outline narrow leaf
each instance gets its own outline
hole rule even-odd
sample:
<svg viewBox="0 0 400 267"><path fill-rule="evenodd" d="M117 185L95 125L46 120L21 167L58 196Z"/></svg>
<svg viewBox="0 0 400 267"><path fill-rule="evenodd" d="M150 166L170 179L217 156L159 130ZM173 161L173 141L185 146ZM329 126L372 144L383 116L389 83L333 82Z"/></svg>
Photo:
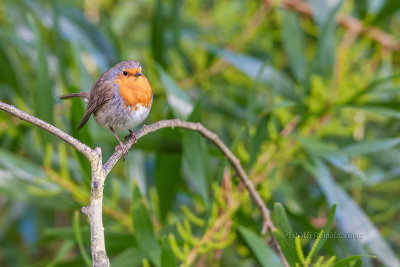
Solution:
<svg viewBox="0 0 400 267"><path fill-rule="evenodd" d="M351 263L364 257L368 257L375 258L375 256L369 255L354 255L338 261L331 267L339 267L350 266Z"/></svg>
<svg viewBox="0 0 400 267"><path fill-rule="evenodd" d="M341 0L334 1L333 7L327 6L322 9L318 7L321 3L325 3L325 1L312 0L311 4L314 18L320 23L318 40L316 53L312 63L312 73L317 73L323 75L332 75L333 68L335 60L335 41L336 19L336 14L340 8L341 4ZM324 12L326 13L324 16Z"/></svg>
<svg viewBox="0 0 400 267"><path fill-rule="evenodd" d="M206 146L205 141L200 135L199 133L192 131L182 130L183 144L183 151L182 164L184 177L189 186L195 191L199 193L207 207L209 204L208 185L207 174L207 170L208 154ZM189 119L191 121L197 121L199 118L199 109L201 105L197 104L194 110Z"/></svg>
<svg viewBox="0 0 400 267"><path fill-rule="evenodd" d="M52 261L48 264L47 263L46 267L54 267L59 265L67 254L69 254L72 249L74 248L75 244L75 243L69 240L65 240L59 249L56 255Z"/></svg>
<svg viewBox="0 0 400 267"><path fill-rule="evenodd" d="M321 188L328 202L332 205L337 202L336 219L340 229L344 236L350 241L361 246L366 246L372 253L376 255L381 262L389 266L400 266L400 263L392 250L382 237L378 230L363 211L357 204L341 187L337 186L328 168L320 161L316 160L314 164L307 165L307 168L314 176Z"/></svg>
<svg viewBox="0 0 400 267"><path fill-rule="evenodd" d="M355 156L364 155L386 150L393 148L399 144L400 144L400 138L389 138L387 139L375 140L371 141L367 141L361 142L347 146L341 149L340 150L341 153L347 156Z"/></svg>
<svg viewBox="0 0 400 267"><path fill-rule="evenodd" d="M294 233L287 216L284 208L281 203L275 203L274 206L274 213L276 217L277 223L278 221L278 226L280 229L284 234L288 234L292 236L294 236Z"/></svg>
<svg viewBox="0 0 400 267"><path fill-rule="evenodd" d="M280 230L281 234L279 234L277 239L279 243L282 247L284 254L290 265L295 265L298 260L294 241L295 235L284 208L281 203L274 203L274 215L276 219L276 224ZM277 237L275 233L273 234Z"/></svg>
<svg viewBox="0 0 400 267"><path fill-rule="evenodd" d="M36 39L37 59L37 78L36 87L33 93L34 105L35 116L53 125L53 112L54 100L53 96L52 83L49 72L47 59L46 54L45 45L43 41L43 37L39 25L32 15L28 15L28 19L29 23L35 34ZM52 141L54 137L50 134L40 129L40 135L43 141L47 143Z"/></svg>
<svg viewBox="0 0 400 267"><path fill-rule="evenodd" d="M126 249L122 252L113 258L111 260L111 266L126 267L137 267L141 266L142 262L142 261L145 257L145 253L140 250L136 248L131 247Z"/></svg>
<svg viewBox="0 0 400 267"><path fill-rule="evenodd" d="M167 238L165 238L163 242L162 248L161 259L161 266L164 267L173 267L177 266L177 264L175 256L171 248Z"/></svg>
<svg viewBox="0 0 400 267"><path fill-rule="evenodd" d="M334 204L330 210L327 222L324 228L320 233L320 234L329 235L329 234L331 230L334 219L334 217L336 209L336 204ZM310 262L314 255L318 255L317 254L323 246L327 240L327 238L319 238L318 243L317 240L311 249L310 252L307 256L307 257L306 261Z"/></svg>
<svg viewBox="0 0 400 267"><path fill-rule="evenodd" d="M167 214L171 208L175 198L177 187L181 179L180 170L181 172L181 155L177 153L164 153L158 152L156 158L156 163L155 176L156 188L159 199L160 207L160 216L162 221L165 221Z"/></svg>
<svg viewBox="0 0 400 267"><path fill-rule="evenodd" d="M165 17L163 4L163 0L157 0L154 10L154 13L152 17L151 30L151 47L152 53L154 60L164 67L166 66L165 55L167 50L166 46L165 37Z"/></svg>
<svg viewBox="0 0 400 267"><path fill-rule="evenodd" d="M263 116L260 120L257 125L257 130L255 135L251 140L250 158L249 167L250 168L256 160L259 152L262 146L262 144L268 137L267 124L270 119L270 116L266 115L268 116Z"/></svg>
<svg viewBox="0 0 400 267"><path fill-rule="evenodd" d="M300 101L300 96L296 93L294 85L290 78L284 74L277 70L272 66L258 59L253 57L232 52L228 50L220 49L206 44L206 48L210 51L220 56L245 74L251 78L255 80L259 77L259 81L264 83L270 86L276 93L281 95L286 98L297 102ZM260 70L262 70L262 74L259 75Z"/></svg>
<svg viewBox="0 0 400 267"><path fill-rule="evenodd" d="M238 227L238 231L248 246L255 256L261 266L265 267L272 266L276 267L283 266L283 264L275 253L265 242L260 236L243 226L239 225Z"/></svg>
<svg viewBox="0 0 400 267"><path fill-rule="evenodd" d="M159 72L161 82L165 86L166 90L168 103L176 117L182 119L187 119L193 110L193 105L190 99L187 95L172 79L164 70L161 66L157 66L158 74Z"/></svg>
<svg viewBox="0 0 400 267"><path fill-rule="evenodd" d="M138 187L135 184L133 191L133 223L135 231L135 236L139 245L142 250L147 256L157 267L160 266L160 261L161 251L158 243L155 236L152 222L149 215L147 210L143 202L142 196Z"/></svg>
<svg viewBox="0 0 400 267"><path fill-rule="evenodd" d="M352 108L363 110L372 114L377 115L381 115L387 117L398 119L400 118L400 110L394 109L389 107L379 106L371 106L367 104L366 105L362 104L363 105L348 105L343 107L347 107Z"/></svg>
<svg viewBox="0 0 400 267"><path fill-rule="evenodd" d="M74 216L73 226L74 228L75 238L77 242L81 255L85 263L88 267L92 266L92 262L85 249L83 244L79 218L80 214L78 211L75 211Z"/></svg>
<svg viewBox="0 0 400 267"><path fill-rule="evenodd" d="M380 10L376 17L375 22L376 23L378 23L382 21L391 17L391 15L398 11L400 8L400 2L397 0L387 0L383 6Z"/></svg>
<svg viewBox="0 0 400 267"><path fill-rule="evenodd" d="M300 26L300 22L299 15L294 12L284 10L283 12L282 35L282 39L284 47L289 59L289 64L292 71L294 75L298 81L302 81L305 77L306 63L305 54L304 35L302 30Z"/></svg>

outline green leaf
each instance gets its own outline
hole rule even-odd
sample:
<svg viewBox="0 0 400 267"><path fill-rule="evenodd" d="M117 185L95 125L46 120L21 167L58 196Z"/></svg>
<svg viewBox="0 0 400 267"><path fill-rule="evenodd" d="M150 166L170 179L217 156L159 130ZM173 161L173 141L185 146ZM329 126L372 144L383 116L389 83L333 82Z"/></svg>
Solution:
<svg viewBox="0 0 400 267"><path fill-rule="evenodd" d="M79 98L73 98L65 101L69 101L71 104L70 115L71 113L71 131L73 136L90 147L95 147L89 130L89 125L87 125L78 131L78 126L85 112L86 108L86 104L83 99ZM78 47L74 44L73 48L75 63L78 67L79 71L75 74L79 77L75 77L80 80L80 89L74 86L69 86L68 89L69 93L75 93L85 91L89 91L91 87L92 82L90 77L86 70L80 57L81 52ZM91 165L84 165L85 168Z"/></svg>
<svg viewBox="0 0 400 267"><path fill-rule="evenodd" d="M93 139L89 130L89 123L84 127L78 131L78 126L85 112L86 108L86 104L84 104L84 100L80 98L74 98L72 99L65 100L62 102L67 102L71 105L70 112L70 123L71 135L82 142L90 147L94 147ZM82 61L80 57L81 52L76 44L72 46L74 55L75 63L78 67L79 71L76 72L75 77L80 80L80 89L79 89L72 85L68 86L68 93L75 93L83 91L89 91L91 87L91 79L86 69L83 65ZM85 184L90 189L91 180L90 173L91 172L87 171L91 169L89 161L82 154L75 150L76 157L79 163L80 168L84 178Z"/></svg>
<svg viewBox="0 0 400 267"><path fill-rule="evenodd" d="M82 11L67 5L61 5L57 6L60 18L59 28L61 36L71 43L75 43L82 47L92 55L96 60L101 69L104 70L109 66L109 62L115 62L117 58L115 47L111 45L110 41L103 33L100 27L96 24L89 22L86 16Z"/></svg>
<svg viewBox="0 0 400 267"><path fill-rule="evenodd" d="M182 134L183 149L182 164L184 177L189 186L194 190L200 194L204 202L207 207L209 206L209 200L208 187L207 172L208 154L206 146L205 141L200 134L194 131L186 130L181 130ZM188 120L193 121L197 121L199 118L199 111L200 105L199 102Z"/></svg>
<svg viewBox="0 0 400 267"><path fill-rule="evenodd" d="M307 254L306 262L308 262L310 263L313 258L314 255L317 255L320 250L323 246L327 240L327 238L321 238L319 235L318 238L315 242L308 255ZM335 212L336 210L336 204L334 204L331 208L329 213L327 222L324 228L320 233L320 234L329 235L330 232L333 224Z"/></svg>
<svg viewBox="0 0 400 267"><path fill-rule="evenodd" d="M259 82L260 81L268 85L278 94L288 99L298 102L300 101L300 96L296 93L294 84L289 77L277 70L271 65L267 64L260 60L251 56L243 55L226 50L217 48L209 45L204 46L210 51L218 55L241 71L249 77L255 80L259 78ZM261 69L263 74L258 75Z"/></svg>
<svg viewBox="0 0 400 267"><path fill-rule="evenodd" d="M65 239L70 240L75 242L76 241L75 230L73 227L49 227L44 229L44 236L50 238L54 238ZM81 227L81 231L82 239L84 245L90 245L90 231L89 226L83 226L85 227Z"/></svg>
<svg viewBox="0 0 400 267"><path fill-rule="evenodd" d="M367 177L365 173L359 168L354 164L351 161L348 157L344 156L343 157L339 151L338 150L336 155L331 155L327 154L322 156L325 160L334 166L338 169L344 172L349 174L354 175L362 179L366 179Z"/></svg>
<svg viewBox="0 0 400 267"><path fill-rule="evenodd" d="M366 105L362 104L363 105L347 105L343 107L345 107L354 108L366 111L372 114L376 115L380 115L393 118L398 119L400 118L400 110L394 109L389 107L379 106L369 106L367 103Z"/></svg>
<svg viewBox="0 0 400 267"><path fill-rule="evenodd" d="M68 210L76 208L77 204L73 201L69 195L64 194L59 185L53 183L46 179L46 175L38 164L27 159L4 150L0 149L0 194L6 195L11 199L21 201L33 205L58 210Z"/></svg>
<svg viewBox="0 0 400 267"><path fill-rule="evenodd" d="M166 31L165 28L166 23L165 18L165 13L162 0L157 0L153 15L152 14L151 31L151 47L152 53L154 60L160 64L161 66L166 67L166 62L165 57L167 49L164 35Z"/></svg>
<svg viewBox="0 0 400 267"><path fill-rule="evenodd" d="M300 137L300 136L296 138L301 144L308 153L315 157L321 157L328 154L331 155L335 154L336 149L328 144L324 142L318 140L314 138L308 138Z"/></svg>
<svg viewBox="0 0 400 267"><path fill-rule="evenodd" d="M377 15L374 23L378 23L386 19L388 19L392 17L390 16L397 12L400 8L400 2L396 0L386 0L385 3Z"/></svg>
<svg viewBox="0 0 400 267"><path fill-rule="evenodd" d="M0 79L4 85L5 84L6 84L11 88L21 95L22 93L22 85L19 78L17 74L21 72L20 71L19 69L14 67L14 63L12 59L10 54L11 52L6 50L6 46L3 45L6 44L6 39L5 41L2 37L0 40L0 62L2 62L2 64L0 64ZM4 99L4 96L2 96L2 99Z"/></svg>
<svg viewBox="0 0 400 267"><path fill-rule="evenodd" d="M132 200L133 210L133 224L135 231L135 236L139 245L142 250L156 266L160 266L161 251L158 243L155 236L152 222L149 215L148 211L143 202L144 201L140 192L139 188L135 185L133 189L133 196Z"/></svg>
<svg viewBox="0 0 400 267"><path fill-rule="evenodd" d="M295 266L295 263L299 261L297 255L294 241L295 235L289 221L284 208L281 203L274 203L274 215L277 227L279 228L281 233L275 232L274 231L274 235L279 243L284 254L288 262L291 266Z"/></svg>
<svg viewBox="0 0 400 267"><path fill-rule="evenodd" d="M313 18L316 23L321 25L326 23L330 20L330 16L334 10L340 7L341 5L341 0L333 0L329 2L328 1L310 0L308 1L310 4Z"/></svg>
<svg viewBox="0 0 400 267"><path fill-rule="evenodd" d="M50 78L46 53L45 46L39 24L36 21L30 13L28 19L29 23L35 34L36 41L37 57L37 80L35 89L33 92L34 108L35 116L53 125L53 114L54 100L52 86L52 82ZM52 142L54 137L54 136L48 133L43 130L40 130L40 135L44 143Z"/></svg>
<svg viewBox="0 0 400 267"><path fill-rule="evenodd" d="M181 172L181 154L175 153L165 153L159 152L156 157L155 180L157 192L159 198L160 208L160 216L162 221L164 222L168 212L171 208L175 198L177 187L181 179L180 170Z"/></svg>
<svg viewBox="0 0 400 267"><path fill-rule="evenodd" d="M107 252L111 255L124 249L130 246L137 246L137 243L133 236L125 231L116 231L109 229L105 232L105 236ZM54 227L52 228L46 228L44 231L44 235L49 238L64 239L75 241L76 239L75 234L75 230L71 227ZM89 226L82 226L81 229L82 241L85 246L90 246L90 231Z"/></svg>
<svg viewBox="0 0 400 267"><path fill-rule="evenodd" d="M400 144L400 138L388 138L386 139L367 141L361 142L347 146L341 149L340 150L341 153L347 156L356 156L369 154L390 149Z"/></svg>
<svg viewBox="0 0 400 267"><path fill-rule="evenodd" d="M85 263L88 267L92 266L92 262L85 249L83 244L81 231L80 224L79 215L80 217L80 212L76 211L75 211L74 215L73 226L76 240L82 257Z"/></svg>
<svg viewBox="0 0 400 267"><path fill-rule="evenodd" d="M356 166L352 164L348 157L338 149L335 148L327 144L316 139L299 137L297 139L303 146L311 156L315 157L322 158L334 166L342 171L359 177L365 180L366 176L365 173Z"/></svg>
<svg viewBox="0 0 400 267"><path fill-rule="evenodd" d="M275 203L274 206L274 214L276 217L276 221L278 222L277 226L280 228L281 232L285 234L289 234L290 236L294 236L294 233L291 225L289 221L284 208L281 203Z"/></svg>
<svg viewBox="0 0 400 267"><path fill-rule="evenodd" d="M369 10L368 9L368 3L371 1L367 0L355 0L354 5L354 7L355 17L359 18L363 18Z"/></svg>
<svg viewBox="0 0 400 267"><path fill-rule="evenodd" d="M165 86L166 90L168 103L172 110L174 115L178 118L183 120L187 119L192 112L194 107L192 102L185 92L180 88L164 70L161 66L157 65L157 70L159 74L161 82Z"/></svg>
<svg viewBox="0 0 400 267"><path fill-rule="evenodd" d="M386 83L391 81L400 76L399 74L395 74L393 75L385 76L385 77L377 79L374 80L362 89L357 91L353 96L342 104L342 105L346 107L346 105L354 104L363 96L367 94L372 93L384 91L386 87L385 86ZM400 91L396 90L395 90L397 94ZM341 107L341 105L338 106Z"/></svg>
<svg viewBox="0 0 400 267"><path fill-rule="evenodd" d="M335 263L332 267L338 267L351 266L350 264L354 261L358 260L364 257L368 257L375 258L375 256L371 255L355 255L347 257L344 259L340 260Z"/></svg>
<svg viewBox="0 0 400 267"><path fill-rule="evenodd" d="M111 259L111 266L126 267L136 267L142 266L142 261L145 257L146 256L144 252L136 248L131 247L124 250L124 251L120 253L116 256Z"/></svg>
<svg viewBox="0 0 400 267"><path fill-rule="evenodd" d="M50 263L45 266L48 267L54 267L59 265L67 254L69 254L74 247L75 245L75 243L69 240L67 240L62 243L62 244L53 260Z"/></svg>
<svg viewBox="0 0 400 267"><path fill-rule="evenodd" d="M177 266L177 264L175 256L169 244L168 239L169 238L165 238L163 242L162 248L161 259L161 266L164 267L173 267Z"/></svg>
<svg viewBox="0 0 400 267"><path fill-rule="evenodd" d="M256 160L261 147L262 147L262 144L268 137L269 136L267 128L267 124L270 119L271 116L267 115L263 116L257 124L257 128L255 136L251 139L250 156L249 168L251 167Z"/></svg>
<svg viewBox="0 0 400 267"><path fill-rule="evenodd" d="M306 165L306 167L315 178L322 190L328 202L332 205L337 202L337 210L335 216L341 231L346 239L354 245L361 247L366 246L371 252L375 254L382 263L391 266L400 266L400 263L392 250L382 237L378 230L363 211L351 197L340 187L336 184L328 168L320 160L315 160L313 164Z"/></svg>
<svg viewBox="0 0 400 267"><path fill-rule="evenodd" d="M322 5L327 6L321 9L319 5L326 2L324 1L313 0L311 3L314 18L321 24L319 28L319 33L317 45L317 50L314 58L312 62L312 74L317 73L323 75L333 75L333 68L335 61L335 41L336 19L336 14L340 8L342 1L340 0L336 1L336 5L332 8L328 7L326 3Z"/></svg>
<svg viewBox="0 0 400 267"><path fill-rule="evenodd" d="M184 176L189 186L200 194L205 202L205 203L209 203L208 196L208 185L206 171L206 152L204 141L198 133L191 131L186 130L182 130L183 142L183 152L182 163Z"/></svg>
<svg viewBox="0 0 400 267"><path fill-rule="evenodd" d="M240 234L245 241L249 248L253 253L260 265L264 267L274 266L275 267L283 266L282 262L270 247L265 242L261 237L250 230L243 226L239 225L237 228Z"/></svg>
<svg viewBox="0 0 400 267"><path fill-rule="evenodd" d="M305 53L304 36L301 26L299 16L297 13L289 11L283 10L283 19L281 32L284 48L288 56L289 62L290 67L294 75L298 81L302 81L305 77L306 64Z"/></svg>
<svg viewBox="0 0 400 267"><path fill-rule="evenodd" d="M70 122L71 134L72 136L84 143L90 147L94 147L92 139L90 134L88 125L87 125L78 131L78 126L85 112L85 108L84 108L82 99L70 99L71 105L70 114L71 118ZM90 162L82 154L75 150L76 157L78 161L80 168L82 174L85 179L85 183L89 188L91 181L91 177L90 168L91 170ZM74 89L69 92L78 92L78 90Z"/></svg>

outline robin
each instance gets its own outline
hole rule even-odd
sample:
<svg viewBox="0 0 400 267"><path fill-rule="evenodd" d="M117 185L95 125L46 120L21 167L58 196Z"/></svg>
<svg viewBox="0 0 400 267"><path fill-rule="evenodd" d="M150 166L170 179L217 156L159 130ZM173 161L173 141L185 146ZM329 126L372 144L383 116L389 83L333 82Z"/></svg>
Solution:
<svg viewBox="0 0 400 267"><path fill-rule="evenodd" d="M127 60L119 63L109 69L100 76L93 85L90 92L83 92L64 95L59 98L66 99L77 97L82 98L88 101L87 109L78 127L79 131L87 122L92 114L98 124L106 128L110 129L119 142L119 146L123 152L123 159L129 153L117 135L115 131L125 130L129 130L130 134L126 138L129 136L135 138L134 132L130 129L138 125L145 120L149 113L152 104L153 96L151 86L147 79L143 74L139 62L131 60Z"/></svg>

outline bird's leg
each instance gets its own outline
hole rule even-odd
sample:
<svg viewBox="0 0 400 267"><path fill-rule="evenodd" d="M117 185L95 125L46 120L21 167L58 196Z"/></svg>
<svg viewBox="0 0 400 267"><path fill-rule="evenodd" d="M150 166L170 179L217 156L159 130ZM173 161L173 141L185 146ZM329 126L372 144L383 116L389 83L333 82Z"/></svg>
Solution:
<svg viewBox="0 0 400 267"><path fill-rule="evenodd" d="M125 158L128 153L128 151L124 145L120 140L112 127L110 127L110 129L114 135L117 139L119 143L119 147L120 147L123 153L123 160L125 160ZM117 147L116 148L117 150Z"/></svg>
<svg viewBox="0 0 400 267"><path fill-rule="evenodd" d="M129 149L130 152L134 147L137 141L137 139L135 133L130 129L128 129L130 133L129 135L125 136L125 140L126 142L127 138L131 137L133 139L133 143L131 147Z"/></svg>

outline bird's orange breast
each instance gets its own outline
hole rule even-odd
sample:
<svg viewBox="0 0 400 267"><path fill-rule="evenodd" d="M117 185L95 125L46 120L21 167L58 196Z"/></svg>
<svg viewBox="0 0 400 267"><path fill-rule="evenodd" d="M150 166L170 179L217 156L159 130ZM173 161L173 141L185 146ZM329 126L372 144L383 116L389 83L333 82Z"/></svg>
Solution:
<svg viewBox="0 0 400 267"><path fill-rule="evenodd" d="M147 108L151 106L152 98L152 90L150 84L145 76L134 77L130 76L126 76L122 75L118 75L115 81L119 86L119 90L125 106L127 107L131 106L135 111L138 107L137 104Z"/></svg>

